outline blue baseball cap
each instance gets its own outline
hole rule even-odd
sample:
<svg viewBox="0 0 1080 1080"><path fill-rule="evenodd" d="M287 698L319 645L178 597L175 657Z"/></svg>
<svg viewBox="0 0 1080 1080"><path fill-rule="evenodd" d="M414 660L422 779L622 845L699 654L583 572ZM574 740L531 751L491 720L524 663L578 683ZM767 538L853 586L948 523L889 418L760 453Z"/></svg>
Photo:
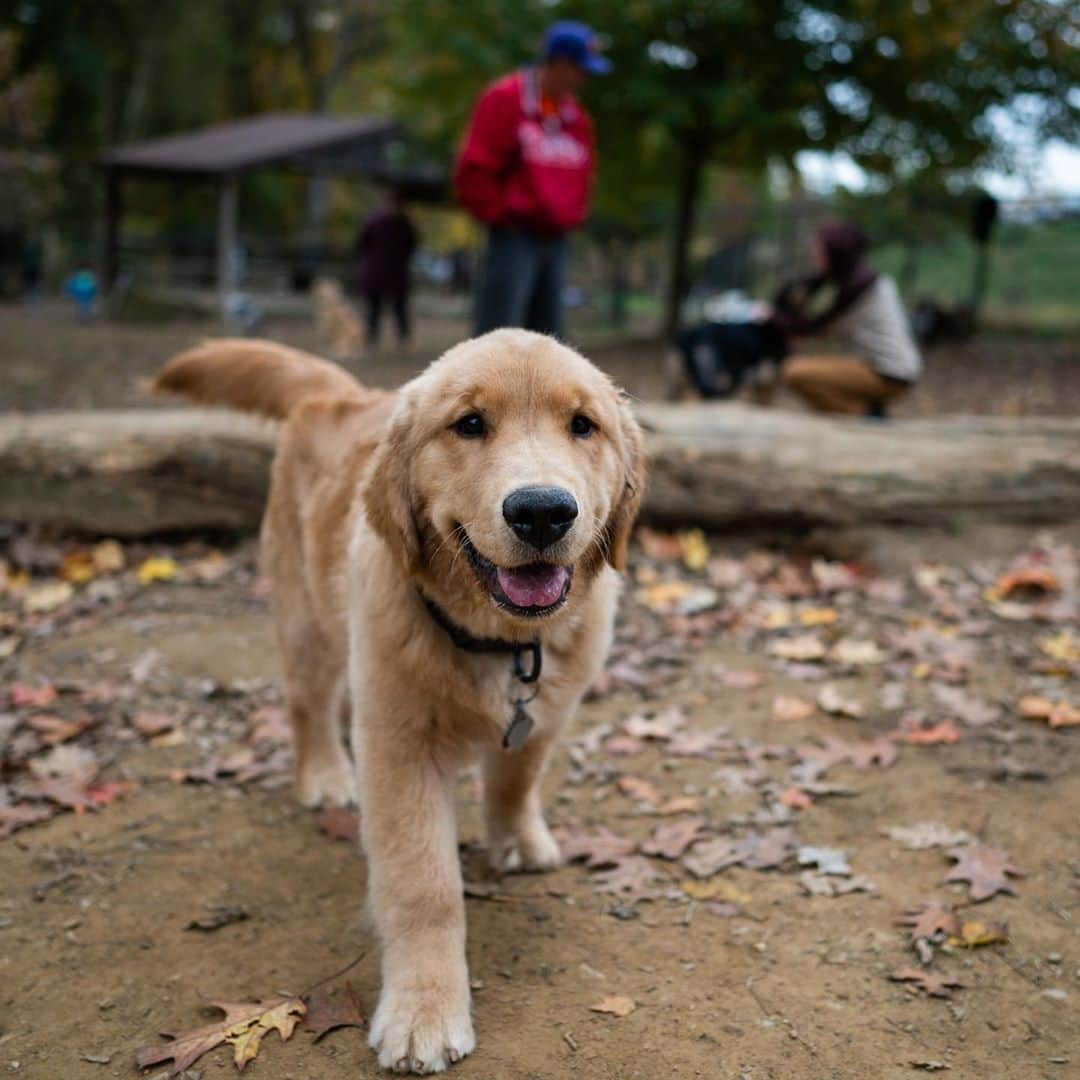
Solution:
<svg viewBox="0 0 1080 1080"><path fill-rule="evenodd" d="M612 70L611 62L599 54L596 35L590 27L583 23L575 21L560 21L551 25L545 33L542 50L544 60L566 59L593 75L606 75Z"/></svg>

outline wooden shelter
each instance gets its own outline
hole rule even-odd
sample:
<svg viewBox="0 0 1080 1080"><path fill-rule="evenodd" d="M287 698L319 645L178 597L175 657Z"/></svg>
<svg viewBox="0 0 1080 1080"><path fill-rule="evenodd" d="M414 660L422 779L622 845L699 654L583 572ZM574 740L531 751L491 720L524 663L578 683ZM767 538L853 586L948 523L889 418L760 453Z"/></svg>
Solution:
<svg viewBox="0 0 1080 1080"><path fill-rule="evenodd" d="M283 113L262 115L214 125L199 130L142 141L106 150L98 159L106 180L103 269L105 291L110 291L118 273L124 178L133 177L216 184L219 194L217 236L217 289L222 302L235 287L235 251L237 239L237 183L243 173L266 167L283 168L321 176L359 176L377 182L401 185L411 198L427 201L442 199L446 184L440 170L428 167L405 168L395 165L396 152L405 149L404 131L398 122L385 117L334 117L321 114Z"/></svg>

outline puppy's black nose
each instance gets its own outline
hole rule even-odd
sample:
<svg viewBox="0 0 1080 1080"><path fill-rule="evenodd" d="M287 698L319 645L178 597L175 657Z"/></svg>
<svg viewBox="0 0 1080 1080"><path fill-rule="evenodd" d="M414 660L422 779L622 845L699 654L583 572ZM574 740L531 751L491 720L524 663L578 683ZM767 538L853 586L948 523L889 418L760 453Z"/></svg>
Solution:
<svg viewBox="0 0 1080 1080"><path fill-rule="evenodd" d="M570 528L578 514L578 506L574 497L569 491L556 487L526 487L512 492L504 501L502 508L506 522L519 538L540 551L562 537Z"/></svg>

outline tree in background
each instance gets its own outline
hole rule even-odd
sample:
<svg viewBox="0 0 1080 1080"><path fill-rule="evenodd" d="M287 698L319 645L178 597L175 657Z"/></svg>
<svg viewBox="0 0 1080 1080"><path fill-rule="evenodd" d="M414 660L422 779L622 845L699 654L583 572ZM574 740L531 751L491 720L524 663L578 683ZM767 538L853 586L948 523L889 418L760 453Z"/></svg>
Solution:
<svg viewBox="0 0 1080 1080"><path fill-rule="evenodd" d="M983 164L1014 168L1002 138L1001 117L1009 110L1021 112L1033 137L1074 136L1080 128L1080 111L1074 87L1080 80L1080 16L1074 6L1047 0L922 0L893 4L855 0L589 0L510 6L488 0L467 4L402 0L393 19L393 53L402 59L398 89L409 116L450 153L475 92L492 77L529 57L545 24L555 17L579 17L607 35L616 73L589 86L587 97L596 118L601 156L598 207L621 204L627 214L661 194L674 203L664 330L673 332L689 282L688 250L706 169L711 163L759 171L772 159L790 160L802 149L845 150L869 171L894 182L924 174L963 173Z"/></svg>

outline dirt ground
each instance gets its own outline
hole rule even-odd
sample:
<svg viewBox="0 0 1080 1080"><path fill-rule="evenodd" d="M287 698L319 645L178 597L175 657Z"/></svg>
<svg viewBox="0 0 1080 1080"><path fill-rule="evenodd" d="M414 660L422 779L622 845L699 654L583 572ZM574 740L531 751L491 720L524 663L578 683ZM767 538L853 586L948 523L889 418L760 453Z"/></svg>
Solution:
<svg viewBox="0 0 1080 1080"><path fill-rule="evenodd" d="M713 541L707 570L688 571L664 536L637 546L611 677L584 709L546 784L551 820L576 835L595 825L637 842L671 820L622 784L626 776L650 781L664 799L686 797L719 837L756 825L793 825L800 844L842 849L875 892L808 896L793 860L766 871L733 866L699 882L678 861L646 860L664 881L610 895L582 865L492 882L484 870L475 779L461 780L463 866L476 894L467 903L478 1049L453 1074L490 1080L713 1077L754 1080L901 1077L947 1068L956 1077L1066 1078L1080 1069L1080 794L1076 783L1080 730L1017 718L1014 705L1022 692L1075 697L1075 546L988 532L975 565L962 565L973 537L911 538L881 552L881 570L810 562L806 554ZM0 842L0 1073L43 1080L135 1077L134 1048L213 1019L199 1003L297 993L358 959L347 975L369 1016L377 997L377 956L362 914L364 862L350 844L329 838L292 798L281 741L275 650L250 542L216 557L198 540L183 546L128 546L129 569L156 555L175 558L172 579L139 586L131 569L85 584L67 604L32 617L6 616L21 646L1 668L5 691L49 685L60 693L45 709L6 701L10 760L49 752L19 722L39 712L95 722L59 747L81 746L96 757L108 782L131 785L96 811L59 813ZM985 922L1008 922L1008 943L937 952L929 969L964 983L949 1000L927 997L888 974L920 963L897 917L933 897ZM984 903L969 906L965 884L942 884L950 863L941 848L909 850L880 830L932 820L1006 850L1025 875ZM317 1042L299 1030L285 1046L272 1034L246 1073L269 1080L379 1076L361 1030L342 1029ZM891 732L900 755L892 768L834 766L802 811L782 805L791 762L815 739L870 740ZM1060 597L992 610L981 595L1022 547L1021 565L1056 568ZM798 640L820 622L825 641L874 640L884 652L871 664L797 663L778 657L774 642ZM927 695L933 684L960 686L995 716L955 720L956 744L909 745L903 732L926 731L947 716ZM626 742L629 717L667 716L679 704L696 734L713 742L707 756L678 756L662 737ZM824 673L843 697L864 703L864 718L775 719L776 696L815 700ZM46 581L70 546L12 536L6 556ZM716 593L700 614L661 613L654 586L667 581ZM219 1047L184 1075L207 1078L233 1074L229 1053ZM244 919L205 933L184 927L223 906L242 910ZM632 998L637 1008L624 1018L590 1011L609 994ZM244 776L261 723L275 749ZM1048 638L1066 642L1059 661L1044 650ZM9 794L26 781L11 765Z"/></svg>
<svg viewBox="0 0 1080 1080"><path fill-rule="evenodd" d="M221 332L218 324L191 318L151 323L78 323L66 304L51 302L35 309L0 304L0 411L148 405L139 384L175 352ZM1074 411L1080 398L1080 340L1003 337L993 336L962 345L936 348L926 355L926 373L919 385L893 408L897 416L948 413L1043 415ZM444 318L418 317L415 341L404 351L391 344L349 365L364 382L374 386L395 386L419 371L441 351L467 334L465 323ZM614 341L596 336L578 344L631 394L647 399L659 396L664 390L663 349L653 342ZM318 352L319 348L312 324L304 320L272 320L261 331L266 337ZM776 402L783 407L800 407L784 394Z"/></svg>

